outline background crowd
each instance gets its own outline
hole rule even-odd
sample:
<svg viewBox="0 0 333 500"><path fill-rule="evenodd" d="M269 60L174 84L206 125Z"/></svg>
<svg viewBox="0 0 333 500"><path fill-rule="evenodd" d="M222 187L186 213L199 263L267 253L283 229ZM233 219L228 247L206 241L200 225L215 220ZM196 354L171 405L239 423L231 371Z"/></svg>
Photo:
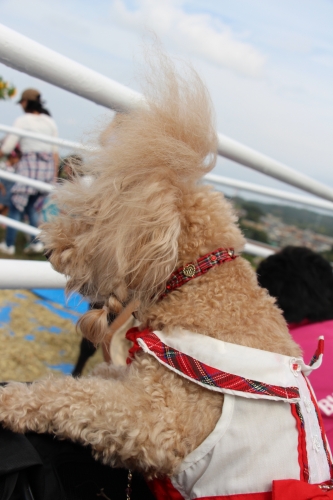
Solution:
<svg viewBox="0 0 333 500"><path fill-rule="evenodd" d="M29 137L23 137L13 134L8 134L1 144L0 153L1 168L29 178L51 184L57 182L59 165L59 158L57 146ZM40 217L47 193L39 191L37 188L16 182L12 182L0 179L0 213L18 221L27 220L32 227L39 227ZM26 131L53 137L58 137L57 126L50 113L45 107L40 92L35 89L26 89L18 102L24 113L14 121L13 127ZM4 241L0 243L0 252L9 255L15 255L17 230L13 227L7 226ZM29 240L24 251L28 253L43 253L43 245L39 240L32 236Z"/></svg>

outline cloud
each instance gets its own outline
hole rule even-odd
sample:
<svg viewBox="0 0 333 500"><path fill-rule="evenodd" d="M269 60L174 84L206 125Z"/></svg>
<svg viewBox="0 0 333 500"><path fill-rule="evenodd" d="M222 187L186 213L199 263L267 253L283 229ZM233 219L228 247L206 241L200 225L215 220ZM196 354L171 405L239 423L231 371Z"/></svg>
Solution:
<svg viewBox="0 0 333 500"><path fill-rule="evenodd" d="M263 8L259 0L239 0L235 2L223 2L219 0L196 0L197 9L195 13L185 11L190 2L182 0L100 0L94 3L84 0L28 0L1 0L1 22L29 37L121 83L139 90L133 61L139 61L143 58L138 47L146 29L155 31L169 53L192 59L194 66L203 77L210 91L216 112L219 131L332 186L333 143L329 134L332 128L332 102L330 57L332 53L331 31L327 28L322 34L323 18L301 30L294 28L295 21L289 14L289 1L288 8L281 9L279 0L270 4L275 6L274 14ZM81 140L84 131L94 129L97 118L107 110L72 94L0 65L0 73L15 83L20 91L28 86L40 89L59 127L60 136L70 140ZM232 162L220 159L216 170L221 174L263 184L286 188L283 184ZM9 101L0 104L1 122L10 125L21 111ZM243 75L257 75L265 68L264 78L244 78ZM249 64L251 51L260 58ZM215 17L207 10L214 5L217 13ZM264 64L262 53L268 54L268 61ZM250 37L243 36L247 29ZM229 25L221 23L217 16Z"/></svg>
<svg viewBox="0 0 333 500"><path fill-rule="evenodd" d="M160 37L184 53L201 58L220 67L224 67L246 76L256 77L261 74L265 63L265 57L253 46L238 39L237 35L228 27L208 14L204 13L186 13L182 7L182 2L171 0L162 3L154 0L137 0L135 9L128 8L124 0L112 0L110 11L112 22L131 31L143 32L146 28L152 30Z"/></svg>
<svg viewBox="0 0 333 500"><path fill-rule="evenodd" d="M24 20L26 28L33 25L38 31L33 38L43 38L44 31L52 26L50 36L57 31L67 39L71 38L79 43L129 59L128 46L133 44L133 38L141 37L146 31L153 31L164 42L167 49L175 53L198 58L241 75L257 77L262 74L266 58L258 49L244 40L244 35L239 34L207 12L190 13L185 11L184 0L165 0L161 3L154 0L134 0L134 8L129 8L127 0L105 0L98 10L91 11L88 4L75 0L71 3L67 3L62 0L55 1L29 0L29 5L23 0L2 0L2 12L12 18ZM80 15L78 15L73 6L80 7ZM128 45L125 34L132 40ZM61 45L61 41L57 40L56 45Z"/></svg>

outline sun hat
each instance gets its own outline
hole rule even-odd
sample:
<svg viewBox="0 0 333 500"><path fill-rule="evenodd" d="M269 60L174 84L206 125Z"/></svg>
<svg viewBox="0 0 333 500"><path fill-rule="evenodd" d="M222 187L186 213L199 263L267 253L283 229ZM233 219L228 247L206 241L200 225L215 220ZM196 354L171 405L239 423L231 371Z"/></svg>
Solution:
<svg viewBox="0 0 333 500"><path fill-rule="evenodd" d="M37 90L32 88L28 88L30 89L27 89L22 92L20 100L17 102L20 103L25 100L30 101L38 101L40 97L40 91Z"/></svg>

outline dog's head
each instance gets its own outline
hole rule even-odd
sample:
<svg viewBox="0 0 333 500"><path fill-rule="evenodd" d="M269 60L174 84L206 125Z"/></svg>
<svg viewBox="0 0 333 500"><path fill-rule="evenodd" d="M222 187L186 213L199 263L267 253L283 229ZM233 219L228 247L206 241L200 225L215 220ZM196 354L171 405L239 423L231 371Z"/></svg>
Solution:
<svg viewBox="0 0 333 500"><path fill-rule="evenodd" d="M87 183L78 178L61 186L56 194L61 212L55 221L44 225L42 237L54 268L69 277L67 289L79 291L93 300L103 301L106 306L93 321L81 322L83 329L94 330L93 336L101 340L106 311L112 307L117 313L123 304L134 298L139 300L142 308L147 308L165 288L166 282L176 266L184 264L217 247L243 246L243 238L234 223L235 217L221 194L200 183L201 177L215 166L216 136L212 119L211 104L205 87L196 73L191 69L187 78L179 77L169 59L162 57L159 71L150 82L146 103L140 109L121 116L114 127L108 127L102 134L101 148L91 156L84 168L91 181Z"/></svg>

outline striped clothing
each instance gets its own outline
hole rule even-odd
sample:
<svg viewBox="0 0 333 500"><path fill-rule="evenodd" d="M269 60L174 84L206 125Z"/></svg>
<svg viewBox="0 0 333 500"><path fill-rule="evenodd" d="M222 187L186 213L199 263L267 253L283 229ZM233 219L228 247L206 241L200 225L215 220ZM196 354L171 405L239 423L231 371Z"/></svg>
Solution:
<svg viewBox="0 0 333 500"><path fill-rule="evenodd" d="M48 183L52 182L54 178L54 165L53 154L49 152L32 152L23 154L21 159L18 164L16 173L23 176ZM18 183L15 183L11 190L11 199L16 208L21 212L23 212L28 202L29 195L34 195L38 193L37 189L33 187ZM36 203L37 206L47 193L41 193Z"/></svg>

